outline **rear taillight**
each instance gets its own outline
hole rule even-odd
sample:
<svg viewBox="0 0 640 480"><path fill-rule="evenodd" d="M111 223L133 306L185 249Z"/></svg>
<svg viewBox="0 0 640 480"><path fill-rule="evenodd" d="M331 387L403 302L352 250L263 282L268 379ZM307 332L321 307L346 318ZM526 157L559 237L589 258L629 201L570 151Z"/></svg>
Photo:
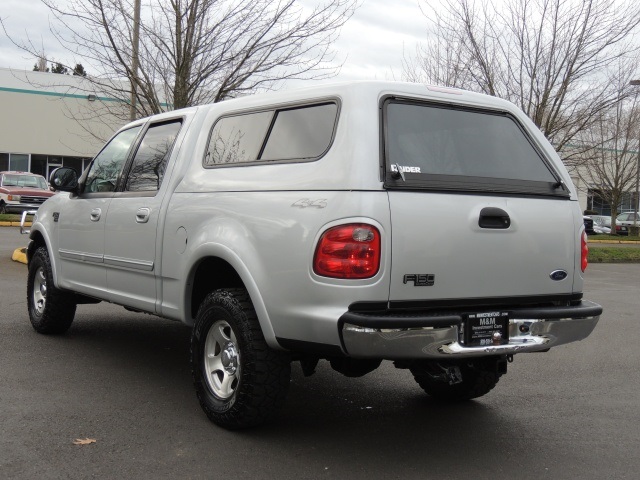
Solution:
<svg viewBox="0 0 640 480"><path fill-rule="evenodd" d="M581 269L583 273L587 268L588 264L588 250L589 252L587 241L587 236L586 232L582 231L581 242Z"/></svg>
<svg viewBox="0 0 640 480"><path fill-rule="evenodd" d="M381 254L381 246L380 233L376 227L366 224L348 224L331 228L323 233L318 243L313 260L313 270L318 275L327 277L347 279L364 279L374 277L379 270Z"/></svg>

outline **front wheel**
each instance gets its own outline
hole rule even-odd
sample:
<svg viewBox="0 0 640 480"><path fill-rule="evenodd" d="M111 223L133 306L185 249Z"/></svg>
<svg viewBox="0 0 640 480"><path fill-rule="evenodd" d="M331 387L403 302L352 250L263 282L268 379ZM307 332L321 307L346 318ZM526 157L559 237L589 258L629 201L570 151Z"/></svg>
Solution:
<svg viewBox="0 0 640 480"><path fill-rule="evenodd" d="M73 294L56 288L53 281L53 273L48 253L46 247L39 247L34 254L29 264L27 284L27 299L29 316L32 326L38 333L49 334L58 334L66 332L72 324L77 305Z"/></svg>
<svg viewBox="0 0 640 480"><path fill-rule="evenodd" d="M248 293L243 289L217 290L206 297L199 308L191 339L191 355L192 373L197 396L204 411L211 421L227 429L236 429L254 426L262 423L275 413L284 402L290 381L290 359L288 354L271 349L266 343Z"/></svg>

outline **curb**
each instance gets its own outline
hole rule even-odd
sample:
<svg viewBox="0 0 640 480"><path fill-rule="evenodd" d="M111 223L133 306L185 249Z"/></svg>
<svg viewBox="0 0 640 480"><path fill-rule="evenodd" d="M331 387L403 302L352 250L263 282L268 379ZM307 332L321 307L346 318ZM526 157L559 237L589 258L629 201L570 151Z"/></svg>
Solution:
<svg viewBox="0 0 640 480"><path fill-rule="evenodd" d="M21 222L16 222L0 221L0 227L19 227L21 226ZM24 227L28 227L32 226L32 222L25 222Z"/></svg>
<svg viewBox="0 0 640 480"><path fill-rule="evenodd" d="M20 263L27 264L26 251L26 247L22 247L24 248L19 248L14 251L12 256L12 260Z"/></svg>
<svg viewBox="0 0 640 480"><path fill-rule="evenodd" d="M634 240L588 240L588 243L607 244L614 244L612 245L621 244L640 244L640 241Z"/></svg>

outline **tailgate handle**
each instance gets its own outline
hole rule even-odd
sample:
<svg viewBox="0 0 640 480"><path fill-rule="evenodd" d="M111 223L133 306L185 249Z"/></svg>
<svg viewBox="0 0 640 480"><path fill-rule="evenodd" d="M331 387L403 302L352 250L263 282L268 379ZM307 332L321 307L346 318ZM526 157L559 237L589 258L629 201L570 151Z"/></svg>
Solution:
<svg viewBox="0 0 640 480"><path fill-rule="evenodd" d="M502 209L494 207L486 207L481 210L478 224L481 228L492 229L508 229L511 223L509 215Z"/></svg>

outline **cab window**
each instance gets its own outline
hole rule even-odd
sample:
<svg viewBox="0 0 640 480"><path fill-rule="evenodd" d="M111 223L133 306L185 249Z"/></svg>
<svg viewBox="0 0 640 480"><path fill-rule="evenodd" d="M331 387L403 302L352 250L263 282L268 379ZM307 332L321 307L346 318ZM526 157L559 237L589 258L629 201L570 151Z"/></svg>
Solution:
<svg viewBox="0 0 640 480"><path fill-rule="evenodd" d="M117 185L117 181L126 162L129 151L142 126L138 126L123 131L116 135L102 150L94 159L88 171L84 189L84 193L92 193L113 192Z"/></svg>
<svg viewBox="0 0 640 480"><path fill-rule="evenodd" d="M151 125L145 133L133 159L131 167L127 176L125 191L148 192L157 191L160 187L171 151L182 124L181 119L168 122L160 123Z"/></svg>

